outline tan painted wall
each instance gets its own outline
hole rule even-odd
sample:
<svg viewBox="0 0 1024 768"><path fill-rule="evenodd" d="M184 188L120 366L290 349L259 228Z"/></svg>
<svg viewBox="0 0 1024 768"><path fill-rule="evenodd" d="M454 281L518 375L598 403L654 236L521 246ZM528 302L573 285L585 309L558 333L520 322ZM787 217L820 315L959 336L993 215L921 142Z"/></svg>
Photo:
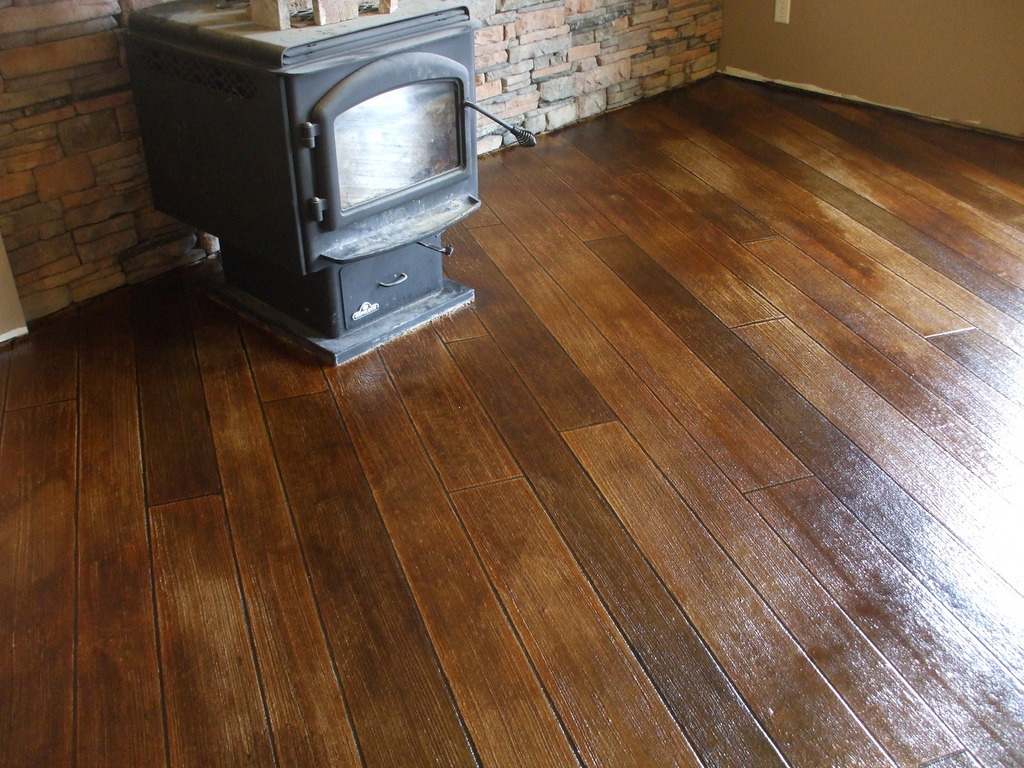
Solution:
<svg viewBox="0 0 1024 768"><path fill-rule="evenodd" d="M719 71L740 71L791 84L809 85L837 94L1017 136L1024 136L1024 0L791 0L790 25L773 23L774 0L724 0L724 31L719 54Z"/></svg>

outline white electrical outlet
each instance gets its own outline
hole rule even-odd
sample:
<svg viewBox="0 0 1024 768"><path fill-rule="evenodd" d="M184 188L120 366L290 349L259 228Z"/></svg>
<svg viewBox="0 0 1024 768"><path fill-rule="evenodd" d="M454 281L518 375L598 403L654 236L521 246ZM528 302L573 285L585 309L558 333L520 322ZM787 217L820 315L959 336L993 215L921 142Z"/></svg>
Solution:
<svg viewBox="0 0 1024 768"><path fill-rule="evenodd" d="M776 23L789 24L790 14L790 0L776 0L775 5L775 9L774 20Z"/></svg>

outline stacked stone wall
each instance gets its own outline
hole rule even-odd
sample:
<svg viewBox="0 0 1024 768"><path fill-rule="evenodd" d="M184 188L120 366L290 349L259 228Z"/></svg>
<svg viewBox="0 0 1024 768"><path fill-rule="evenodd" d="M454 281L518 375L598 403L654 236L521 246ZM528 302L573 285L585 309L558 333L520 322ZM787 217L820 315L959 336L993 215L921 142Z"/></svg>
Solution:
<svg viewBox="0 0 1024 768"><path fill-rule="evenodd" d="M199 248L195 230L155 210L149 189L120 32L126 12L148 0L0 0L0 228L27 318L37 318L129 282L137 282L174 267L206 258L216 246L214 238L203 238ZM472 0L472 12L484 24L476 33L476 99L501 117L537 133L549 131L703 77L715 71L722 20L720 1L666 0ZM513 139L482 116L479 122L480 152L490 152Z"/></svg>

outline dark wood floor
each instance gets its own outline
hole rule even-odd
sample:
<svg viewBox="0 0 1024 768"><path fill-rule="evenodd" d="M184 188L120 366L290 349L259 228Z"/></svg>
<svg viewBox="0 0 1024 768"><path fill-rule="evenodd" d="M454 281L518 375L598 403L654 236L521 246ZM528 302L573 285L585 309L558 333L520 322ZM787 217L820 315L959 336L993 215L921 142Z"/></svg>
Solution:
<svg viewBox="0 0 1024 768"><path fill-rule="evenodd" d="M449 275L477 289L476 305L336 369L326 369L202 296L188 273L112 294L52 318L0 354L0 766L41 766L461 766L952 767L1024 764L1024 144L717 77L481 162L482 211L450 232Z"/></svg>

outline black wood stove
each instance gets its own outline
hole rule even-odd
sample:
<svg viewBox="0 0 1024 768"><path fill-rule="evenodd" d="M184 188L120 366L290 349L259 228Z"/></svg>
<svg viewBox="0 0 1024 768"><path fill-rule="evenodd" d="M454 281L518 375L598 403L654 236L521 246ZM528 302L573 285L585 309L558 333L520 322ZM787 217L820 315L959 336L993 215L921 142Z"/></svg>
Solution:
<svg viewBox="0 0 1024 768"><path fill-rule="evenodd" d="M132 13L126 46L155 206L220 238L227 297L266 323L336 365L473 299L473 291L442 276L442 232L479 207L474 114L466 109L473 96L473 23L466 8L411 0L396 14L368 13L345 23L269 32L246 21L247 4L184 0Z"/></svg>

